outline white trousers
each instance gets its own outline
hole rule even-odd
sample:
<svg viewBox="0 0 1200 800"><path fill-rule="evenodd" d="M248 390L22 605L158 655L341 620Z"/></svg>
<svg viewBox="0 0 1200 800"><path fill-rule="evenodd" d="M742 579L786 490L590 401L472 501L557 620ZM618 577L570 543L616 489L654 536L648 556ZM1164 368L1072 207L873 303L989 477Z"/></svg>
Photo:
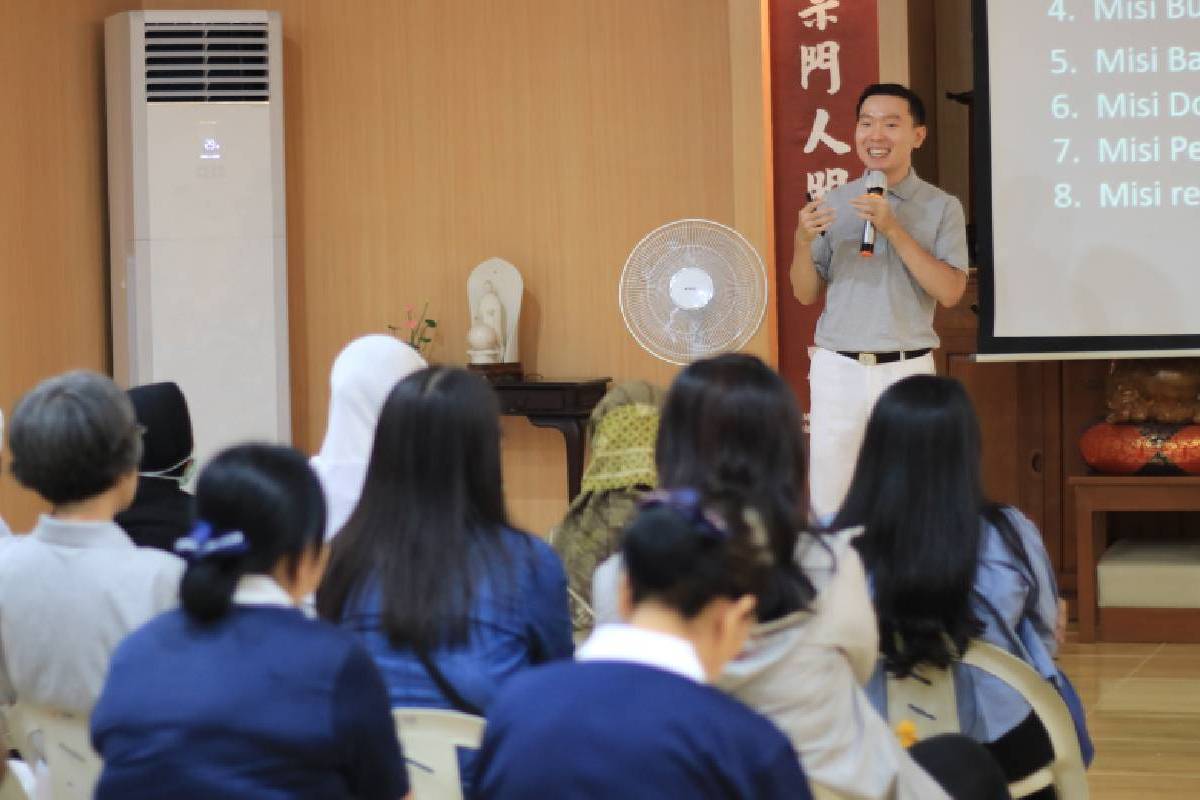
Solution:
<svg viewBox="0 0 1200 800"><path fill-rule="evenodd" d="M810 501L819 521L827 521L838 511L850 485L868 419L877 399L892 384L910 375L935 373L935 363L931 353L917 358L870 366L822 348L811 348L809 380L811 395L809 477Z"/></svg>

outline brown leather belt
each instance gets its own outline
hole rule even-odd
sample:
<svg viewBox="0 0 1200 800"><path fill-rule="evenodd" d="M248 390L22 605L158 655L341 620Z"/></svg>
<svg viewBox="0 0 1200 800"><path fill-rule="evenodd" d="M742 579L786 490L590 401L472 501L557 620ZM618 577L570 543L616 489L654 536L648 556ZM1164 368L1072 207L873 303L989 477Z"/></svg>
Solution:
<svg viewBox="0 0 1200 800"><path fill-rule="evenodd" d="M864 365L871 366L918 358L931 352L933 348L923 348L918 350L906 351L876 352L860 352L838 351L839 355L855 360Z"/></svg>

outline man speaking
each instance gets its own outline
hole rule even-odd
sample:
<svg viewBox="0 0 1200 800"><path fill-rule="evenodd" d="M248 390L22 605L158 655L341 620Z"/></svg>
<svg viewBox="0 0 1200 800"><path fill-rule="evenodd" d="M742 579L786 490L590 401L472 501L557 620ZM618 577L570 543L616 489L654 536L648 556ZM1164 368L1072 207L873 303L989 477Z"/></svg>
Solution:
<svg viewBox="0 0 1200 800"><path fill-rule="evenodd" d="M967 282L968 256L963 209L959 200L919 178L912 169L912 152L924 142L927 133L924 105L914 91L897 84L868 85L858 100L855 140L856 153L868 171L863 177L830 191L824 198L811 201L800 210L790 275L795 296L803 305L814 303L826 288L826 303L817 325L809 375L811 393L810 486L812 506L820 516L837 512L850 482L867 420L876 399L889 385L908 375L935 372L931 350L940 343L932 325L936 302L952 307L962 298Z"/></svg>

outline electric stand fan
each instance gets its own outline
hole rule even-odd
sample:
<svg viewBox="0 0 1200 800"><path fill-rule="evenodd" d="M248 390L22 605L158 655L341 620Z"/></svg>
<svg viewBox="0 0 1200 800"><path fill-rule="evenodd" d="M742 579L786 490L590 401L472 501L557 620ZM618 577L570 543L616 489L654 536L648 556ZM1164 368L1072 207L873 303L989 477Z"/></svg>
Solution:
<svg viewBox="0 0 1200 800"><path fill-rule="evenodd" d="M645 236L632 251L624 265L619 284L619 304L625 324L636 341L651 354L672 364L686 364L701 358L742 348L759 328L765 314L767 299L767 278L764 263L750 242L733 228L705 219L683 219L664 225Z"/></svg>

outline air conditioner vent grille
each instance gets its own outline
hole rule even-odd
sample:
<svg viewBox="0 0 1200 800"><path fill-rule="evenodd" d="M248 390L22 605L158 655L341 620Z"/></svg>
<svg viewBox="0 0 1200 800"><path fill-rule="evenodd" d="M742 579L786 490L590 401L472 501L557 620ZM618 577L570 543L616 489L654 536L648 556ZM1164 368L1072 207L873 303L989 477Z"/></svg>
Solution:
<svg viewBox="0 0 1200 800"><path fill-rule="evenodd" d="M148 23L144 26L146 96L148 102L264 102L270 99L268 32L267 23Z"/></svg>

